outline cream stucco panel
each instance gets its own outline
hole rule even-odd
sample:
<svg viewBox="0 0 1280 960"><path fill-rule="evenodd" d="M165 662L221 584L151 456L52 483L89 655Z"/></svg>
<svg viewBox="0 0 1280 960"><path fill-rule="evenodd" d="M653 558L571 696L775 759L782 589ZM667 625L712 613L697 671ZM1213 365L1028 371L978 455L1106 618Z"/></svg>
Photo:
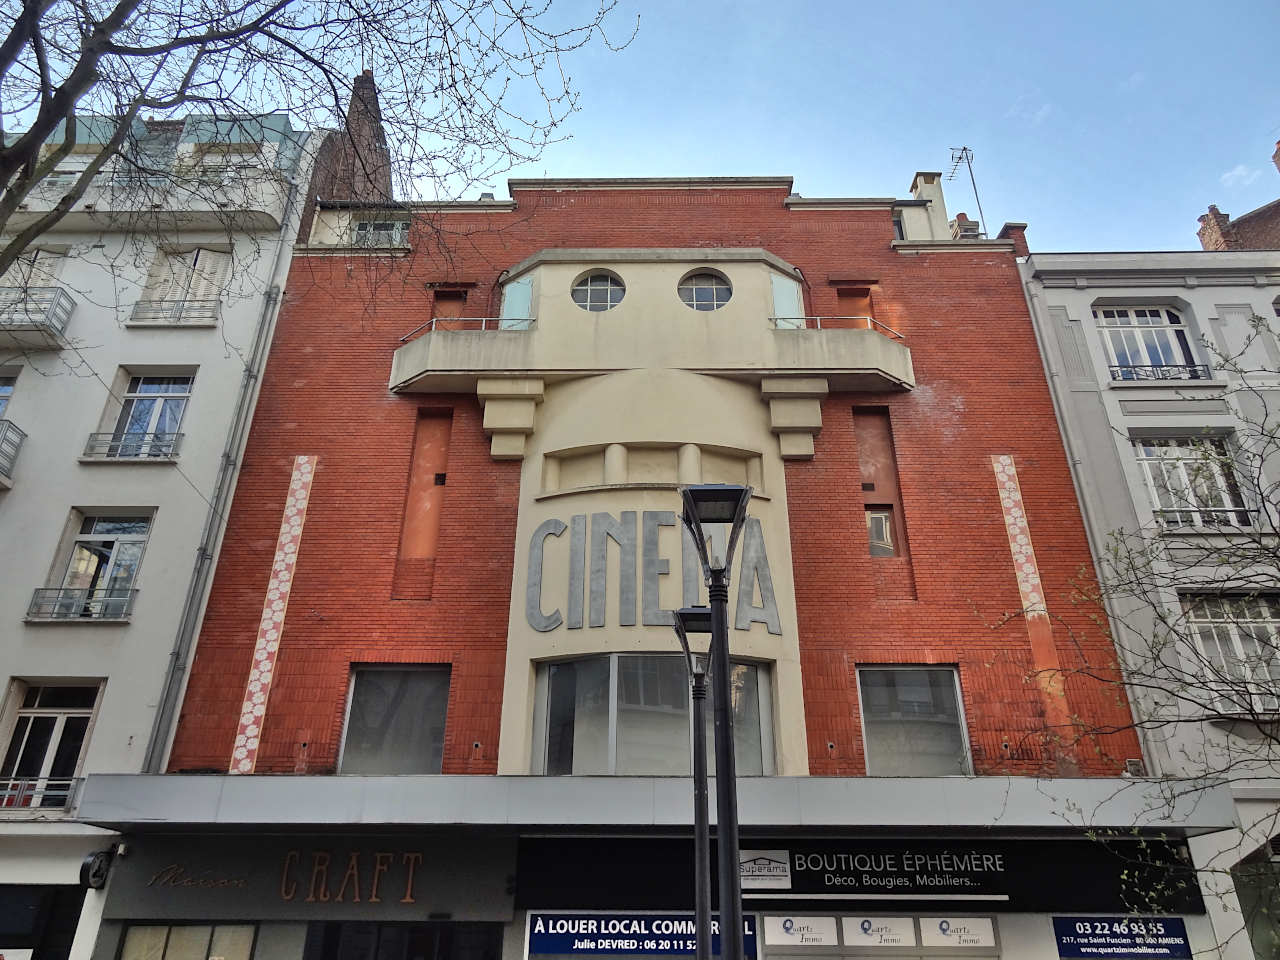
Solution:
<svg viewBox="0 0 1280 960"><path fill-rule="evenodd" d="M539 661L599 652L675 652L678 648L670 626L645 622L644 511L679 512L676 482L719 481L739 477L760 489L749 514L760 521L781 634L770 633L767 623L751 623L749 630L730 629L733 654L766 662L771 666L775 768L779 775L803 775L808 769L784 472L769 413L757 386L678 370L638 369L547 385L536 431L526 437L504 686L499 773L524 774L531 772L535 673ZM590 547L592 514L608 514L621 521L625 511L635 511L635 544L630 558L612 539L607 543L603 626L591 626L590 584L571 610L570 587L575 515ZM666 611L682 605L682 537L676 525L656 526L657 556L667 572L656 575L657 606ZM541 536L541 581L532 598L545 629L536 630L527 614L531 540L545 520L564 523L561 534ZM736 570L730 592L730 621L732 626L739 587ZM620 585L623 567L628 571L627 597ZM752 603L763 603L757 586Z"/></svg>

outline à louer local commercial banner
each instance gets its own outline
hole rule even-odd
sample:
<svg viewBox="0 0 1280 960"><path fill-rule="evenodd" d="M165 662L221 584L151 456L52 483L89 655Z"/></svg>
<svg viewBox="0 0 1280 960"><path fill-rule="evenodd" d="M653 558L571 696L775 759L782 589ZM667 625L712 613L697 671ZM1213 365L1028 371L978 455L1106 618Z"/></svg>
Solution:
<svg viewBox="0 0 1280 960"><path fill-rule="evenodd" d="M573 956L600 956L640 954L673 956L694 954L696 950L696 931L693 913L648 914L642 913L593 913L530 913L528 917L528 952L530 957L542 955ZM748 916L744 918L744 953L749 957L757 956L755 918ZM720 954L721 942L718 918L712 917L712 954Z"/></svg>

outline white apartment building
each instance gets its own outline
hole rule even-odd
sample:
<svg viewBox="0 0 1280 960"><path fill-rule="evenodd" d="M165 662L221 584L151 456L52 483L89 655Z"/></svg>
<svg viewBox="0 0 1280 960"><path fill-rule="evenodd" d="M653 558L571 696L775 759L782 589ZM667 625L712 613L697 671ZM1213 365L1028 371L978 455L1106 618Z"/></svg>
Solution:
<svg viewBox="0 0 1280 960"><path fill-rule="evenodd" d="M87 774L162 770L173 711L178 703L291 253L315 142L280 113L229 121L201 117L136 123L129 152L101 172L87 192L0 280L0 544L0 828L0 953L6 959L88 957L97 932L102 857L115 851L115 834L76 821L77 788ZM82 146L72 153L9 225L18 230L55 204L100 147L93 122L81 122Z"/></svg>
<svg viewBox="0 0 1280 960"><path fill-rule="evenodd" d="M1190 841L1223 958L1273 958L1280 947L1276 851L1280 851L1280 754L1275 741L1279 672L1273 665L1280 637L1280 580L1277 576L1276 483L1280 481L1280 345L1274 335L1280 310L1280 251L1034 254L1021 269L1081 503L1118 649L1127 663L1131 699L1143 734L1150 777L1218 776L1230 781L1240 827Z"/></svg>

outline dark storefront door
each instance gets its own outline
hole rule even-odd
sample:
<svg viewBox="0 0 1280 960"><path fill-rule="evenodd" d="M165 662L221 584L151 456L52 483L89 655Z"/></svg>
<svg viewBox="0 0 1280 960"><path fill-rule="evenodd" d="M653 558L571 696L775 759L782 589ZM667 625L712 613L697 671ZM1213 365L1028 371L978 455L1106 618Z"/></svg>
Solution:
<svg viewBox="0 0 1280 960"><path fill-rule="evenodd" d="M464 923L442 922L406 923L345 922L318 922L309 925L303 960L501 960L502 925L494 923Z"/></svg>

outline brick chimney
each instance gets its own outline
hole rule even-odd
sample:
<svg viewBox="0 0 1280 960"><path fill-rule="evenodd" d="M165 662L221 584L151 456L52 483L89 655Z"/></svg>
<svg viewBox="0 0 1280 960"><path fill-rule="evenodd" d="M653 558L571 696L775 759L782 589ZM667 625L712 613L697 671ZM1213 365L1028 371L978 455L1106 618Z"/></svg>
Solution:
<svg viewBox="0 0 1280 960"><path fill-rule="evenodd" d="M1280 141L1277 141L1276 148L1272 155L1273 162L1277 168L1278 172L1280 172Z"/></svg>
<svg viewBox="0 0 1280 960"><path fill-rule="evenodd" d="M1002 227L997 236L998 240L1010 240L1014 243L1016 257L1029 257L1029 249L1025 234L1027 224L1022 222L1006 222Z"/></svg>
<svg viewBox="0 0 1280 960"><path fill-rule="evenodd" d="M1230 224L1230 216L1220 212L1216 205L1210 204L1207 214L1201 215L1198 219L1201 225L1197 232L1203 250L1210 251L1219 251L1228 249L1228 244L1226 234Z"/></svg>

